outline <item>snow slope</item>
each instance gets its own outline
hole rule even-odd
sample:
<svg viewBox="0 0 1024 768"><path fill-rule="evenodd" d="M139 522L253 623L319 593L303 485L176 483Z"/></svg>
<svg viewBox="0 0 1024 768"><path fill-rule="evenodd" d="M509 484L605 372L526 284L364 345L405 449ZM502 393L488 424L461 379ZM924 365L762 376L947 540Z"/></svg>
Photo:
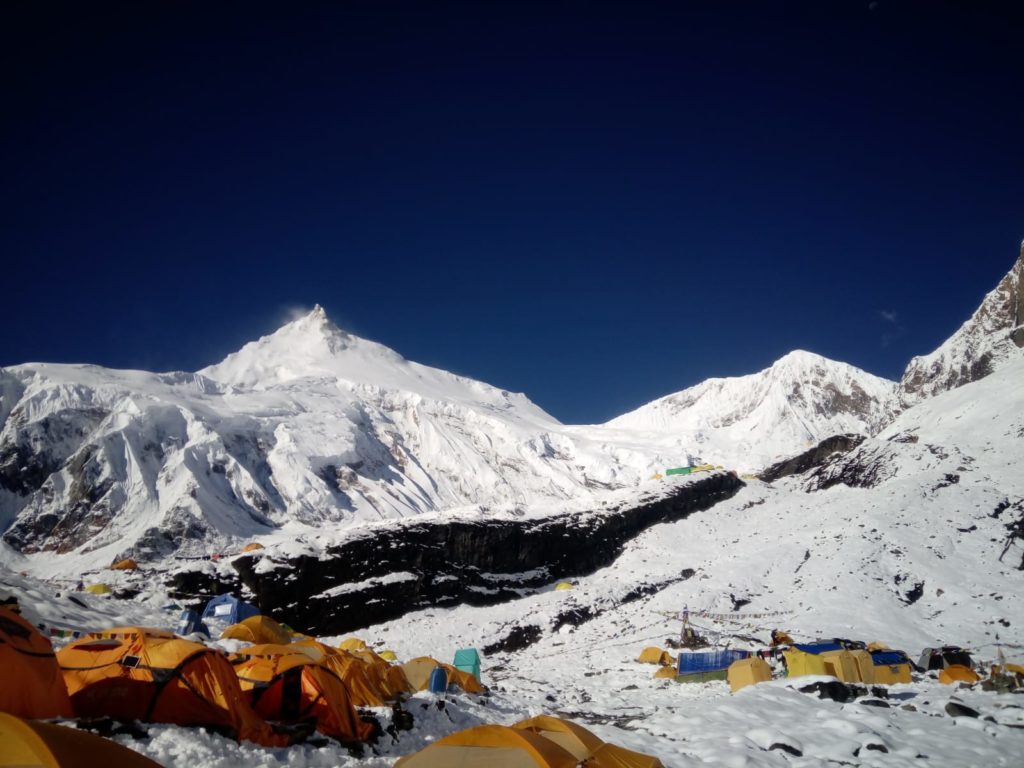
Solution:
<svg viewBox="0 0 1024 768"><path fill-rule="evenodd" d="M781 457L793 455L831 435L846 433L872 434L890 420L895 410L895 383L850 366L802 350L785 355L768 369L747 376L710 379L688 389L663 397L608 422L609 427L677 436L708 460L759 469Z"/></svg>

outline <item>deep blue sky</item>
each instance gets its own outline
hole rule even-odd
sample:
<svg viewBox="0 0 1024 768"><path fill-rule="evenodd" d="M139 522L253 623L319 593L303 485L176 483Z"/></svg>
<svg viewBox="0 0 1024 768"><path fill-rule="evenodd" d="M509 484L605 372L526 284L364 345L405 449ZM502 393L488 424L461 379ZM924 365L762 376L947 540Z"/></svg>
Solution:
<svg viewBox="0 0 1024 768"><path fill-rule="evenodd" d="M601 421L710 376L753 373L795 347L807 349L895 379L912 355L929 352L956 329L1011 266L1024 233L1024 25L1009 3L873 2L539 3L289 3L268 11L253 3L39 3L24 1L0 5L0 253L3 257L0 365L32 361L84 362L161 370L201 368L282 323L291 309L321 303L338 324L417 360L523 392L565 422Z"/></svg>

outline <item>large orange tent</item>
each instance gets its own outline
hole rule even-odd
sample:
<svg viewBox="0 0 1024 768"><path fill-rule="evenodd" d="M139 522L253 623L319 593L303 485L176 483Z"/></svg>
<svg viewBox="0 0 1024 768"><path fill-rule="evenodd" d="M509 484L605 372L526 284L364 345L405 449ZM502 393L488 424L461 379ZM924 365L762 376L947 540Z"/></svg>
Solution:
<svg viewBox="0 0 1024 768"><path fill-rule="evenodd" d="M482 725L446 736L417 752L399 759L393 768L450 768L455 765L464 768L575 768L579 762L575 756L557 744L533 732L496 725Z"/></svg>
<svg viewBox="0 0 1024 768"><path fill-rule="evenodd" d="M57 654L75 714L80 717L104 717L202 727L242 740L248 740L267 746L284 746L288 739L277 734L251 708L226 657L218 651L200 644L178 638L165 631L134 627L124 627L105 631L71 643Z"/></svg>
<svg viewBox="0 0 1024 768"><path fill-rule="evenodd" d="M77 729L22 719L0 712L0 766L7 768L92 768L96 766L115 766L119 768L160 768L159 764L140 754L117 743Z"/></svg>
<svg viewBox="0 0 1024 768"><path fill-rule="evenodd" d="M518 729L532 732L554 742L567 751L589 768L665 768L660 760L655 757L626 749L617 745L605 742L585 728L571 721L546 715L542 715L515 723L512 727Z"/></svg>
<svg viewBox="0 0 1024 768"><path fill-rule="evenodd" d="M247 693L256 712L268 720L291 724L314 720L318 731L346 743L366 741L373 727L359 719L345 685L336 673L318 663L310 654L295 646L266 644L247 648L231 657L243 691Z"/></svg>
<svg viewBox="0 0 1024 768"><path fill-rule="evenodd" d="M378 676L374 675L372 667L355 656L309 638L290 644L289 648L301 649L319 663L334 672L344 682L354 706L366 706L375 707L384 706L387 700L391 698Z"/></svg>
<svg viewBox="0 0 1024 768"><path fill-rule="evenodd" d="M70 717L72 710L64 680L50 641L20 615L0 606L0 670L3 670L4 681L0 688L0 711L28 718Z"/></svg>

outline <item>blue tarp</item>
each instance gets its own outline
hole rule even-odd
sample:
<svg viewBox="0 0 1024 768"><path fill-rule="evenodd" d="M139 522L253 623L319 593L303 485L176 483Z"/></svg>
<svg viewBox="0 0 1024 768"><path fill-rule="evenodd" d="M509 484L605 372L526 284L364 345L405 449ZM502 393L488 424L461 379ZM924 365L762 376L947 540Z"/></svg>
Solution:
<svg viewBox="0 0 1024 768"><path fill-rule="evenodd" d="M232 624L237 623L251 616L259 615L259 609L252 605L240 600L229 594L222 594L210 600L203 611L202 619L215 619Z"/></svg>
<svg viewBox="0 0 1024 768"><path fill-rule="evenodd" d="M796 644L793 644L795 648L803 652L816 655L827 652L839 650L845 650L842 644L831 642L833 643Z"/></svg>
<svg viewBox="0 0 1024 768"><path fill-rule="evenodd" d="M875 651L871 653L873 664L877 666L886 666L907 663L909 660L905 653L901 651Z"/></svg>
<svg viewBox="0 0 1024 768"><path fill-rule="evenodd" d="M209 636L210 632L199 616L195 611L185 610L180 615L179 623L175 631L179 635L189 635L198 632Z"/></svg>
<svg viewBox="0 0 1024 768"><path fill-rule="evenodd" d="M681 653L678 658L678 673L682 675L692 673L718 671L726 669L735 661L747 658L751 655L748 651L734 650L719 650L715 651L691 653Z"/></svg>

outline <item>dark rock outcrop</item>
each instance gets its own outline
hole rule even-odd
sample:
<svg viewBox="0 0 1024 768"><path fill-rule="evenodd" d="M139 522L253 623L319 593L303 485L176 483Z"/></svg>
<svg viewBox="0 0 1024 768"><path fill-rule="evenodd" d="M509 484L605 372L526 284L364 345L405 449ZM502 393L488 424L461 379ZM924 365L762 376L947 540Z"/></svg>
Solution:
<svg viewBox="0 0 1024 768"><path fill-rule="evenodd" d="M630 539L654 524L682 519L734 495L744 484L730 473L717 472L681 485L672 494L630 508L574 513L539 519L416 521L359 535L328 548L322 557L306 555L275 563L273 568L256 567L265 554L237 558L233 564L245 586L253 592L262 610L308 633L337 634L396 618L421 607L460 604L488 605L519 597L524 590L540 587L558 578L591 573L613 562Z"/></svg>
<svg viewBox="0 0 1024 768"><path fill-rule="evenodd" d="M866 436L855 434L844 434L829 437L810 449L794 457L775 463L761 472L759 479L765 482L773 482L783 477L806 472L819 466L832 459L838 454L847 453L860 445L864 440Z"/></svg>

